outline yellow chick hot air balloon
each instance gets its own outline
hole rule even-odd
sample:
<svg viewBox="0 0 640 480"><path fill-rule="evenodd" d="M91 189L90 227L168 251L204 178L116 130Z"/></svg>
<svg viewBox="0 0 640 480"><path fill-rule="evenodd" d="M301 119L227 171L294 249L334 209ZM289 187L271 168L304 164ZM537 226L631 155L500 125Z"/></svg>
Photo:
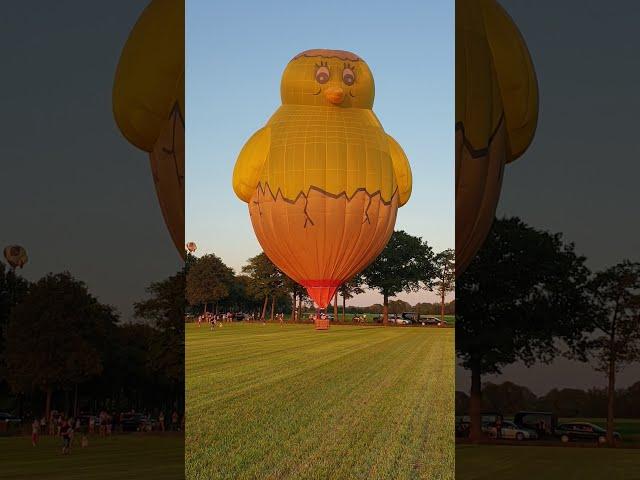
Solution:
<svg viewBox="0 0 640 480"><path fill-rule="evenodd" d="M456 0L456 187L456 276L462 273L484 241L493 221L500 192L504 166L523 154L533 139L538 118L538 90L535 72L527 47L519 31L507 13L493 0Z"/></svg>
<svg viewBox="0 0 640 480"><path fill-rule="evenodd" d="M7 262L12 269L19 268L23 268L28 261L27 251L22 246L16 245L11 245L4 248L4 256Z"/></svg>
<svg viewBox="0 0 640 480"><path fill-rule="evenodd" d="M380 254L392 234L398 208L407 202L411 193L411 169L401 146L384 131L380 122L373 112L374 84L372 73L364 60L352 53L338 50L308 50L297 55L286 65L281 82L281 105L266 124L251 137L241 150L233 174L233 188L238 197L248 204L254 231L267 256L291 278L303 285L320 308L326 308L337 287L364 268Z"/></svg>
<svg viewBox="0 0 640 480"><path fill-rule="evenodd" d="M114 80L112 101L115 120L123 135L135 146L149 153L152 174L164 219L176 248L184 256L184 141L185 137L184 96L184 0L153 0L144 10L131 32L121 54Z"/></svg>

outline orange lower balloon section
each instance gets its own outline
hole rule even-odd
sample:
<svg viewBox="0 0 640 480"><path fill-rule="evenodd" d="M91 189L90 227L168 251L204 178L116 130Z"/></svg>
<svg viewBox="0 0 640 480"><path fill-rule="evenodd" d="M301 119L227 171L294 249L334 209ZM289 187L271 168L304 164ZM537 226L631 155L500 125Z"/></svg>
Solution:
<svg viewBox="0 0 640 480"><path fill-rule="evenodd" d="M312 188L307 192L301 192L295 200L284 199L279 190L274 194L268 185L259 185L248 204L254 231L264 251L274 264L288 276L305 287L318 307L326 308L338 287L368 266L383 250L393 232L398 205L398 193L394 193L389 203L382 200L379 193L370 194L364 190L359 190L350 199L344 194L336 195Z"/></svg>
<svg viewBox="0 0 640 480"><path fill-rule="evenodd" d="M336 282L330 281L325 282L317 281L303 281L299 282L307 291L307 292L314 302L319 308L324 309L328 306L334 296L337 289L341 284Z"/></svg>

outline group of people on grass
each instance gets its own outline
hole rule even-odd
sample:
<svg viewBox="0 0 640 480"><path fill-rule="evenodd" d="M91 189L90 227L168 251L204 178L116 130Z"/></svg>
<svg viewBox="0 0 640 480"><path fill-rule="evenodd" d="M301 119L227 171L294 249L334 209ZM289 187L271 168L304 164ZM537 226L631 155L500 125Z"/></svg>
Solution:
<svg viewBox="0 0 640 480"><path fill-rule="evenodd" d="M69 454L71 445L76 433L80 433L81 429L80 419L71 417L68 418L63 415L57 415L57 412L52 412L49 423L44 416L41 419L35 418L32 423L31 443L35 448L38 444L40 435L47 433L47 424L49 435L55 435L60 437L62 441L62 452L64 455ZM81 444L82 448L88 447L88 437L86 433L82 433Z"/></svg>
<svg viewBox="0 0 640 480"><path fill-rule="evenodd" d="M33 447L37 446L41 435L58 436L62 441L62 454L69 454L75 435L81 435L81 446L85 449L89 444L89 436L96 434L101 437L106 437L116 432L124 432L124 420L127 415L135 415L135 411L115 413L109 413L105 410L100 411L98 416L86 415L87 420L84 425L80 418L68 417L53 409L48 420L45 415L39 419L34 417L31 427L31 440ZM165 413L161 410L158 416L155 430L160 432L171 431L177 432L183 430L185 419L174 409L170 416L165 417ZM150 431L154 430L154 425L149 422L143 430ZM147 414L143 416L148 418Z"/></svg>

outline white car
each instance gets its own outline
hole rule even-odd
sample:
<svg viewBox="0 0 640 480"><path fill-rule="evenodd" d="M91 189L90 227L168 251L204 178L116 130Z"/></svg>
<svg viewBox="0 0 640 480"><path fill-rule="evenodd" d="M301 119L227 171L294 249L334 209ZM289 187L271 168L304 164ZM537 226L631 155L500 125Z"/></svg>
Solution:
<svg viewBox="0 0 640 480"><path fill-rule="evenodd" d="M533 430L528 429L517 426L516 424L510 421L502 421L501 434L500 438L504 439L529 440L537 439L538 437L537 433ZM485 423L481 429L492 438L497 438L497 431L495 423Z"/></svg>

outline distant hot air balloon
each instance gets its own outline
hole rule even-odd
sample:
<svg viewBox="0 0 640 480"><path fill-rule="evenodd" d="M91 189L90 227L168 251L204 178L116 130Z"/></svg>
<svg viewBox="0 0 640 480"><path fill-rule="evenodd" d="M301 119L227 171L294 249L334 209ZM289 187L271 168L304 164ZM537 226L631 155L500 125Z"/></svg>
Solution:
<svg viewBox="0 0 640 480"><path fill-rule="evenodd" d="M7 262L12 269L18 268L23 268L28 261L27 251L22 246L16 245L11 245L4 248L4 256Z"/></svg>
<svg viewBox="0 0 640 480"><path fill-rule="evenodd" d="M484 241L493 221L500 193L504 166L523 154L533 139L538 118L538 88L534 68L526 45L519 31L509 16L495 0L456 0L456 127L455 131L456 181L456 276L460 275L471 261Z"/></svg>
<svg viewBox="0 0 640 480"><path fill-rule="evenodd" d="M173 0L152 0L143 12L132 30L122 51L115 75L112 103L115 120L123 135L135 146L149 153L152 173L163 216L174 243L180 254L184 256L184 130L185 126L184 107L184 2Z"/></svg>
<svg viewBox="0 0 640 480"><path fill-rule="evenodd" d="M195 242L187 242L185 246L186 250L190 253L194 253L197 249L197 246Z"/></svg>
<svg viewBox="0 0 640 480"><path fill-rule="evenodd" d="M238 197L248 203L253 228L264 251L274 264L291 278L305 287L319 308L326 308L338 287L363 269L381 253L393 232L397 209L408 201L411 193L411 171L407 158L399 144L385 132L373 111L374 89L373 75L365 61L353 53L337 50L308 50L294 57L285 68L281 83L282 104L266 124L251 137L240 152L233 174L233 187Z"/></svg>

